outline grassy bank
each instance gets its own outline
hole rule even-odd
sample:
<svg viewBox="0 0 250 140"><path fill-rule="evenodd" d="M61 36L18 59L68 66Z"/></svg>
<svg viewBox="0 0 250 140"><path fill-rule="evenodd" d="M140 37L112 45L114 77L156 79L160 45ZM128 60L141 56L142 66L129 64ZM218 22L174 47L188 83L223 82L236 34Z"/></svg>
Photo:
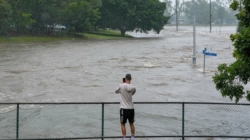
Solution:
<svg viewBox="0 0 250 140"><path fill-rule="evenodd" d="M122 37L120 31L115 30L111 30L107 29L107 30L100 29L97 31L91 31L87 33L94 34L103 35L107 36L111 36ZM126 34L125 35L124 37L132 37Z"/></svg>
<svg viewBox="0 0 250 140"><path fill-rule="evenodd" d="M120 36L112 35L106 35L91 33L75 33L74 35L79 38L88 39L123 39L132 38L129 36L125 36L123 37L119 35Z"/></svg>
<svg viewBox="0 0 250 140"><path fill-rule="evenodd" d="M86 33L75 33L74 35L78 37L90 39L117 39L132 38L132 37L126 34L125 36L121 36L120 32L115 30L99 30L97 31L90 31Z"/></svg>
<svg viewBox="0 0 250 140"><path fill-rule="evenodd" d="M39 42L46 42L44 43L49 42L63 40L69 40L73 38L71 37L37 37L31 36L28 36L24 37L0 37L0 43L24 43Z"/></svg>
<svg viewBox="0 0 250 140"><path fill-rule="evenodd" d="M127 35L126 34L123 38L120 34L120 32L113 30L101 30L97 31L93 31L86 33L73 33L72 35L63 37L45 37L31 36L27 36L9 37L0 37L0 44L13 43L38 43L42 42L44 43L56 41L65 40L72 40L72 38L74 38L78 40L91 39L120 39L131 38L131 36Z"/></svg>

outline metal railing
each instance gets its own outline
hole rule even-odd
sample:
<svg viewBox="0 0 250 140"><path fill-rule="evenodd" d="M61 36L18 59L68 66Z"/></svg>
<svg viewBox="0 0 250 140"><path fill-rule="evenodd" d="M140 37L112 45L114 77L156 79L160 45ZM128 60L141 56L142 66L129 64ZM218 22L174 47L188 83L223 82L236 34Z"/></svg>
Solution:
<svg viewBox="0 0 250 140"><path fill-rule="evenodd" d="M55 139L94 139L117 138L121 138L121 133L119 119L119 102L91 103L66 103L0 103L0 139ZM187 102L135 102L135 114L136 138L143 138L170 137L179 137L183 139L190 137L203 137L238 138L250 138L250 104L213 103ZM127 134L130 135L129 128L127 124Z"/></svg>

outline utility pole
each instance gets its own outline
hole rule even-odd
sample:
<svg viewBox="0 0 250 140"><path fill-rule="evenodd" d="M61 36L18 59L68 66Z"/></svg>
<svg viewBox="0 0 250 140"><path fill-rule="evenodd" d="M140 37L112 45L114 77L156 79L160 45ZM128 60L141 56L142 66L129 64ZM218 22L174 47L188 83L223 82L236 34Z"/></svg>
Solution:
<svg viewBox="0 0 250 140"><path fill-rule="evenodd" d="M194 14L193 28L193 65L196 65L196 18Z"/></svg>
<svg viewBox="0 0 250 140"><path fill-rule="evenodd" d="M210 34L211 32L212 28L211 17L212 19L211 8L211 0L210 1Z"/></svg>
<svg viewBox="0 0 250 140"><path fill-rule="evenodd" d="M176 0L176 12L175 10L176 16L176 31L178 31L178 13L177 6L178 8L177 4L178 6L178 0Z"/></svg>

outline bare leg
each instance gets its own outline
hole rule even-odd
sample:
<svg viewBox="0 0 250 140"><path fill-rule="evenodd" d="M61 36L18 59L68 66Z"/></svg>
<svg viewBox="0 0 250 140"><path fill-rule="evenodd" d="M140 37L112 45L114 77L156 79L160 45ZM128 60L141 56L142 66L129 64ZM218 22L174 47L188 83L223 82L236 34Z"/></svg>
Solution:
<svg viewBox="0 0 250 140"><path fill-rule="evenodd" d="M121 123L121 128L123 137L124 136L126 136L126 129L125 124Z"/></svg>
<svg viewBox="0 0 250 140"><path fill-rule="evenodd" d="M130 123L131 134L134 135L135 133L135 127L133 123Z"/></svg>

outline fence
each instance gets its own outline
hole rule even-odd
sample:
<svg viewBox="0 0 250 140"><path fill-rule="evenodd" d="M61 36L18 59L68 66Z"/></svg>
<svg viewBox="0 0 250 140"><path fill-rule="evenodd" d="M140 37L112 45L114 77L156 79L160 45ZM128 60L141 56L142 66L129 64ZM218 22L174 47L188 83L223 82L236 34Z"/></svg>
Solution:
<svg viewBox="0 0 250 140"><path fill-rule="evenodd" d="M107 102L109 103L0 103L0 139L85 139L94 139L117 138L121 138L121 133L119 119L119 103L113 103ZM185 102L135 102L135 114L136 137L139 138L164 137L179 137L183 139L186 137L210 137L233 138L250 138L250 104L209 103Z"/></svg>

